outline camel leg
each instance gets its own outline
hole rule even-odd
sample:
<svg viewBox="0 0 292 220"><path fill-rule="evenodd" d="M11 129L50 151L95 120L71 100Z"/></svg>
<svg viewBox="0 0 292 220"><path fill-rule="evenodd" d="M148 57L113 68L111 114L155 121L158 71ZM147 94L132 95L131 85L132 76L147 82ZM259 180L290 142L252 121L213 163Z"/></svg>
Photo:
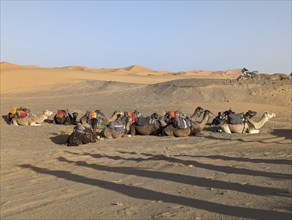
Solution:
<svg viewBox="0 0 292 220"><path fill-rule="evenodd" d="M229 127L227 126L229 125L224 124L226 125L222 125L220 126L225 133L231 133L229 134L233 133L231 132Z"/></svg>
<svg viewBox="0 0 292 220"><path fill-rule="evenodd" d="M254 130L256 129L252 130L249 130L248 133L252 134L256 134L260 132L260 130Z"/></svg>
<svg viewBox="0 0 292 220"><path fill-rule="evenodd" d="M31 124L30 122L30 126L41 126L41 124L37 124L36 122L32 122Z"/></svg>
<svg viewBox="0 0 292 220"><path fill-rule="evenodd" d="M15 126L19 126L18 125L17 121L13 118L12 120L12 124Z"/></svg>

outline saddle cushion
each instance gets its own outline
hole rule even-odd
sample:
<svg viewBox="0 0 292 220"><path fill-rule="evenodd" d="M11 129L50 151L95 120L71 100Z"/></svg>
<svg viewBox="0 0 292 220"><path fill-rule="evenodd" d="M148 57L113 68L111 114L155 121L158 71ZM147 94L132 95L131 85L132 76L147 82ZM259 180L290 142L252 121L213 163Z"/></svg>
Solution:
<svg viewBox="0 0 292 220"><path fill-rule="evenodd" d="M175 111L170 111L169 114L169 118L170 120L176 118L177 114L177 112Z"/></svg>
<svg viewBox="0 0 292 220"><path fill-rule="evenodd" d="M140 126L144 126L148 124L150 124L150 118L151 120L150 116L146 117L139 116L141 117L138 117L136 121L136 125Z"/></svg>
<svg viewBox="0 0 292 220"><path fill-rule="evenodd" d="M17 107L13 107L10 111L11 114L14 115L15 115L18 109Z"/></svg>
<svg viewBox="0 0 292 220"><path fill-rule="evenodd" d="M242 114L236 114L230 113L228 116L228 122L231 124L242 124L244 120Z"/></svg>
<svg viewBox="0 0 292 220"><path fill-rule="evenodd" d="M87 117L91 120L93 118L97 118L97 113L94 111L93 111L89 113L89 117Z"/></svg>
<svg viewBox="0 0 292 220"><path fill-rule="evenodd" d="M62 118L65 116L65 110L57 110L57 116L55 117Z"/></svg>
<svg viewBox="0 0 292 220"><path fill-rule="evenodd" d="M108 127L113 130L120 132L123 132L125 128L124 124L122 123L121 119L116 119L116 120L109 123Z"/></svg>
<svg viewBox="0 0 292 220"><path fill-rule="evenodd" d="M186 121L187 120L180 117L175 117L177 118L173 119L173 124L175 128L183 129L188 128L192 125Z"/></svg>
<svg viewBox="0 0 292 220"><path fill-rule="evenodd" d="M17 111L16 116L19 118L26 118L28 116L27 112L23 111Z"/></svg>

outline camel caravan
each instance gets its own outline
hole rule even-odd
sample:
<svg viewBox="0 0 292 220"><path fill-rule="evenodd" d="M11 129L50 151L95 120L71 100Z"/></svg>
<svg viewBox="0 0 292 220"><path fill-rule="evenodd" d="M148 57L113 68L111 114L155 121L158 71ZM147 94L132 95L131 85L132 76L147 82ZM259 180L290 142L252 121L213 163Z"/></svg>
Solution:
<svg viewBox="0 0 292 220"><path fill-rule="evenodd" d="M72 132L66 142L67 146L78 146L82 144L93 143L98 140L109 139L114 139L139 135L171 136L176 137L181 137L194 136L202 133L208 122L212 120L210 126L218 127L218 132L233 133L246 133L255 134L260 132L260 128L268 121L276 116L275 113L265 112L259 121L254 121L252 118L258 113L250 110L245 113L236 113L231 110L221 112L215 117L211 111L198 106L194 111L192 115L188 116L181 111L166 111L160 114L155 112L149 116L144 117L140 112L136 110L132 112L118 111L114 111L111 117L106 117L100 110L88 111L78 120L78 112L70 113L68 109L57 109L57 113L54 116L53 120L48 119L54 112L44 109L42 115L38 116L32 113L29 108L21 107L13 107L6 117L6 122L11 125L39 126L44 122L51 122L57 125L75 125Z"/></svg>

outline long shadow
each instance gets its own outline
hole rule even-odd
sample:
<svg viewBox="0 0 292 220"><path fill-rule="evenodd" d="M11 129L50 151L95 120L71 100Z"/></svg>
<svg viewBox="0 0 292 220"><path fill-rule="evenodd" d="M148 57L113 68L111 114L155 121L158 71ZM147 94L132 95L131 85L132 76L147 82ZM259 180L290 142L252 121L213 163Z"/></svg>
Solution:
<svg viewBox="0 0 292 220"><path fill-rule="evenodd" d="M191 198L180 196L172 195L165 193L142 188L141 187L125 185L98 179L94 179L83 176L66 171L58 170L51 170L44 168L37 167L29 164L20 165L21 168L30 169L38 173L43 174L54 176L58 178L66 180L98 187L116 192L134 198L153 201L154 200L181 205L204 210L211 212L225 215L230 216L246 218L263 219L291 219L291 213L285 212L281 212L266 210L251 208L240 207L215 203L207 201Z"/></svg>
<svg viewBox="0 0 292 220"><path fill-rule="evenodd" d="M249 162L256 163L262 163L275 164L292 165L292 160L288 160L284 159L285 160L275 159L267 159L255 158L257 159L244 158L232 157L221 155L211 155L207 156L203 155L192 155L181 154L177 155L172 155L175 156L184 156L198 158L202 158L219 159L229 161Z"/></svg>
<svg viewBox="0 0 292 220"><path fill-rule="evenodd" d="M223 189L230 190L252 194L259 195L269 195L287 197L291 197L286 190L274 188L264 187L257 186L248 184L244 185L237 183L231 183L218 180L211 180L206 178L200 177L190 176L181 174L177 174L164 172L134 168L130 167L110 167L102 165L94 164L90 164L86 162L82 161L71 161L63 157L56 158L61 162L67 162L67 163L99 170L130 175L140 176L155 179L159 179L181 183L186 184L192 185L196 185L201 187L205 187Z"/></svg>
<svg viewBox="0 0 292 220"><path fill-rule="evenodd" d="M70 135L66 134L60 134L62 135L58 135L51 137L50 136L51 141L55 143L56 144L61 145L65 145L67 140Z"/></svg>
<svg viewBox="0 0 292 220"><path fill-rule="evenodd" d="M234 140L246 143L252 143L256 142L260 143L267 144L266 140L244 140L244 139L239 137L239 134L229 134L231 137L232 135L234 136L233 139L230 139L230 137L220 137L211 135L203 136L206 138L213 140L220 140L227 141ZM289 139L287 134L286 131L276 131L276 133L270 133L280 137L284 137L285 139ZM288 143L283 143L278 141L274 141L273 143L272 141L268 143L282 144L286 144ZM247 136L248 134L243 134L241 135ZM256 135L254 134L249 134L251 135ZM271 139L275 139L273 138L268 138ZM238 138L235 138L236 137Z"/></svg>
<svg viewBox="0 0 292 220"><path fill-rule="evenodd" d="M274 131L270 134L272 134L279 137L285 137L283 138L288 139L292 140L292 129L274 129Z"/></svg>
<svg viewBox="0 0 292 220"><path fill-rule="evenodd" d="M259 171L252 170L244 168L238 168L226 166L221 166L209 164L206 164L191 160L184 160L163 155L156 155L143 153L141 154L149 157L147 158L138 157L132 158L125 158L118 156L111 156L103 154L94 154L84 153L84 155L89 155L95 158L100 158L104 157L115 160L126 160L139 162L143 161L152 160L164 160L173 163L179 163L187 166L192 165L196 167L211 170L232 174L246 175L255 176L261 176L270 178L281 179L291 179L292 177L290 174L285 174L269 172Z"/></svg>

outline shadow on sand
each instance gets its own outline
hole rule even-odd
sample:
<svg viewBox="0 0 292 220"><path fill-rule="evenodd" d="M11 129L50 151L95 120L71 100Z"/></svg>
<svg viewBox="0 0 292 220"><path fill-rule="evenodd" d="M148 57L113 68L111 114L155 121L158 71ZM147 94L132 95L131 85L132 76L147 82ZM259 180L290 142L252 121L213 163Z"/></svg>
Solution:
<svg viewBox="0 0 292 220"><path fill-rule="evenodd" d="M236 217L258 219L258 218L265 219L291 219L291 213L285 212L281 212L269 210L265 210L253 208L241 207L216 203L183 196L172 195L162 192L155 191L150 189L145 189L141 187L117 183L104 180L90 178L70 172L61 170L52 170L44 168L37 167L29 164L19 165L19 167L32 170L37 173L49 175L62 179L79 183L81 183L101 188L113 191L133 198L153 201L153 200L176 204L204 210L215 213ZM91 166L95 169L101 167L96 165L90 165L85 162L81 162L77 164L80 166Z"/></svg>
<svg viewBox="0 0 292 220"><path fill-rule="evenodd" d="M70 135L68 134L60 134L60 135L56 133L51 133L51 134L56 136L51 137L50 138L52 142L58 145L66 145L66 142L68 138Z"/></svg>

